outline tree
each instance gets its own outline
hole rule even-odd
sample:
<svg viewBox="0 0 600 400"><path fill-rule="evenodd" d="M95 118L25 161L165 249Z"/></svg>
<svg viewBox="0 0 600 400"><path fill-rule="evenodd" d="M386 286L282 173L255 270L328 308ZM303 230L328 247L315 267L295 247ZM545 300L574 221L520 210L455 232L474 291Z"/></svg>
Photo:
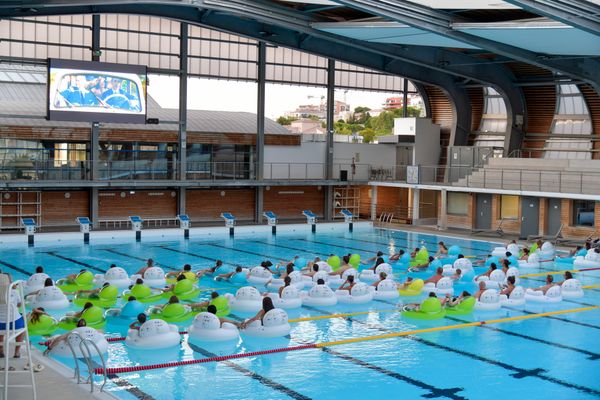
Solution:
<svg viewBox="0 0 600 400"><path fill-rule="evenodd" d="M354 113L365 113L372 110L368 107L363 106L359 106L354 109Z"/></svg>
<svg viewBox="0 0 600 400"><path fill-rule="evenodd" d="M292 122L298 120L298 118L296 117L291 116L289 117L281 116L277 118L276 122L281 125L291 125Z"/></svg>
<svg viewBox="0 0 600 400"><path fill-rule="evenodd" d="M363 142L366 143L372 143L377 136L375 131L370 128L366 128L358 132L359 135L363 137Z"/></svg>

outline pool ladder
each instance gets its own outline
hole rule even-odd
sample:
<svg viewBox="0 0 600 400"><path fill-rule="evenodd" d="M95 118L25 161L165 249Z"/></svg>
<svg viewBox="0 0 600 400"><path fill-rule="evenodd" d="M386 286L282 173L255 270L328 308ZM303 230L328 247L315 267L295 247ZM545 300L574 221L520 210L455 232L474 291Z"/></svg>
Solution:
<svg viewBox="0 0 600 400"><path fill-rule="evenodd" d="M379 222L384 222L391 223L395 214L391 213L384 212L380 214L379 218Z"/></svg>
<svg viewBox="0 0 600 400"><path fill-rule="evenodd" d="M93 394L95 385L94 378L94 370L98 367L102 367L103 375L103 379L102 383L99 387L99 391L102 392L107 382L106 366L104 358L98 347L93 341L84 338L76 332L72 332L67 339L66 342L70 350L74 360L74 379L76 379L78 384L90 384L90 390ZM82 379L79 364L81 360L77 356L74 348L69 339L71 335L75 335L79 337L80 341L79 344L79 348L81 352L83 361L87 367L88 375L85 379ZM96 355L100 358L101 364L97 364L93 359L94 355Z"/></svg>

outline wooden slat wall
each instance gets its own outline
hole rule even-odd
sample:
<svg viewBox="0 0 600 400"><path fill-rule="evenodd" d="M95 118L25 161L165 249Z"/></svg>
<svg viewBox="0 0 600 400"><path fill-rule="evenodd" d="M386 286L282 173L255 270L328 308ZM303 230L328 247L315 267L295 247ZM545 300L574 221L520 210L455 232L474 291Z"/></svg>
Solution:
<svg viewBox="0 0 600 400"><path fill-rule="evenodd" d="M450 137L453 127L456 122L453 116L453 108L449 98L444 93L441 89L434 86L425 86L430 105L432 122L441 125L440 136L441 150L439 164L441 165L445 165L447 160L447 148L449 144Z"/></svg>
<svg viewBox="0 0 600 400"><path fill-rule="evenodd" d="M587 105L592 121L592 131L594 135L600 135L600 95L589 85L579 85L579 89L583 96ZM600 141L593 141L593 149L600 149ZM600 158L600 153L592 153L592 157L596 159Z"/></svg>
<svg viewBox="0 0 600 400"><path fill-rule="evenodd" d="M38 225L40 223L39 219L34 215L38 213L36 204L23 204L26 203L37 203L37 192L34 191L30 192L13 192L2 191L0 194L2 197L2 226L7 227L14 227L20 225L20 217L14 215L20 215L29 218L33 218ZM9 203L18 203L19 193L21 196L21 212L19 212L19 206L16 204L6 204Z"/></svg>
<svg viewBox="0 0 600 400"><path fill-rule="evenodd" d="M89 217L89 191L61 191L59 192L42 192L41 199L42 204L41 208L42 220L42 226L55 225L76 225L75 217ZM66 193L70 194L68 198L64 197Z"/></svg>
<svg viewBox="0 0 600 400"><path fill-rule="evenodd" d="M475 131L479 130L484 109L484 101L483 88L469 88L467 89L471 107L471 131ZM472 138L470 138L469 144L472 145Z"/></svg>
<svg viewBox="0 0 600 400"><path fill-rule="evenodd" d="M0 138L14 138L26 140L50 140L74 142L84 142L90 140L90 130L86 128L57 128L10 126L0 126ZM171 131L139 130L113 130L101 129L100 136L100 141L127 142L170 143L177 143L177 132ZM256 135L252 134L226 133L217 133L213 134L189 132L187 138L188 143L213 144L227 144L256 145ZM282 145L289 146L300 145L301 135L283 135L265 134L265 145Z"/></svg>
<svg viewBox="0 0 600 400"><path fill-rule="evenodd" d="M318 216L322 217L324 212L324 188L316 186L293 186L277 187L271 186L269 189L264 191L264 211L272 211L281 219L299 219L303 218L302 213L303 210L310 210Z"/></svg>
<svg viewBox="0 0 600 400"><path fill-rule="evenodd" d="M527 118L525 122L525 131L533 133L550 133L555 112L556 106L556 86L541 86L539 87L523 87L523 91L527 107ZM531 139L526 136L524 140L523 147L530 148L543 148L545 143L545 139ZM543 152L536 153L533 156L541 157Z"/></svg>
<svg viewBox="0 0 600 400"><path fill-rule="evenodd" d="M379 186L377 189L377 217L383 212L391 212L398 216L399 209L405 210L408 206L408 188L400 188ZM360 186L360 217L366 219L371 219L371 186Z"/></svg>
<svg viewBox="0 0 600 400"><path fill-rule="evenodd" d="M200 221L204 222L213 221L222 221L219 215L223 212L230 212L239 220L254 220L255 198L255 189L226 189L190 189L186 190L186 211L192 221Z"/></svg>
<svg viewBox="0 0 600 400"><path fill-rule="evenodd" d="M138 215L144 218L174 218L177 214L177 196L175 190L135 190L133 195L129 190L115 191L99 191L99 219L127 219L128 216L134 215ZM122 192L125 196L121 197Z"/></svg>

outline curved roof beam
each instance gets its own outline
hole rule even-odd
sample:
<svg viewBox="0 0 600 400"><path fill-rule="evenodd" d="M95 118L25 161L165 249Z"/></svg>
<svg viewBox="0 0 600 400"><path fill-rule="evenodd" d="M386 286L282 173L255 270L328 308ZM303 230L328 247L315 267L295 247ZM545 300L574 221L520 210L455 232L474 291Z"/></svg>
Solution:
<svg viewBox="0 0 600 400"><path fill-rule="evenodd" d="M454 22L450 14L428 7L402 0L334 0L340 4L408 25L435 33L476 46L513 59L531 64L588 82L596 87L600 87L600 62L591 58L568 59L549 56L544 54L538 54L534 52L453 29L452 24Z"/></svg>
<svg viewBox="0 0 600 400"><path fill-rule="evenodd" d="M578 29L600 36L600 6L584 0L568 0L570 1L554 0L537 1L531 0L504 0L504 1L536 14L547 17Z"/></svg>

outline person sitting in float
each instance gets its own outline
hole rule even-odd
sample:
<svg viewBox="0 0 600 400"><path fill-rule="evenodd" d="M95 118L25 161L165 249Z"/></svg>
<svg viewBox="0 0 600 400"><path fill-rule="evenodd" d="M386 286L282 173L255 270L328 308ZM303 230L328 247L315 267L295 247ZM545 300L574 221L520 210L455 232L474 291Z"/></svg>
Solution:
<svg viewBox="0 0 600 400"><path fill-rule="evenodd" d="M442 267L438 267L435 274L424 281L425 284L430 283L437 284L439 280L443 278L443 269Z"/></svg>
<svg viewBox="0 0 600 400"><path fill-rule="evenodd" d="M262 301L262 308L257 313L254 317L250 318L239 324L239 329L243 329L250 325L254 321L260 320L262 325L264 315L271 310L275 309L272 299L269 297L264 297Z"/></svg>
<svg viewBox="0 0 600 400"><path fill-rule="evenodd" d="M347 290L350 294L352 293L352 289L356 284L354 280L355 279L353 275L348 275L345 282L337 289L340 290Z"/></svg>
<svg viewBox="0 0 600 400"><path fill-rule="evenodd" d="M145 272L150 268L154 267L154 262L152 258L150 258L147 260L147 264L141 268L136 272L137 275L141 275L143 277Z"/></svg>
<svg viewBox="0 0 600 400"><path fill-rule="evenodd" d="M410 303L408 304L406 304L403 308L404 311L419 311L421 303ZM428 298L436 298L437 300L437 295L433 292L431 292L428 294Z"/></svg>
<svg viewBox="0 0 600 400"><path fill-rule="evenodd" d="M536 291L540 291L545 295L548 290L555 285L552 275L547 275L546 280L546 285L541 286L537 288L531 288L530 290Z"/></svg>
<svg viewBox="0 0 600 400"><path fill-rule="evenodd" d="M467 298L471 296L469 292L468 291L464 291L458 296L451 296L448 294L446 294L445 298L441 299L441 302L442 306L451 307L455 307L458 305Z"/></svg>

